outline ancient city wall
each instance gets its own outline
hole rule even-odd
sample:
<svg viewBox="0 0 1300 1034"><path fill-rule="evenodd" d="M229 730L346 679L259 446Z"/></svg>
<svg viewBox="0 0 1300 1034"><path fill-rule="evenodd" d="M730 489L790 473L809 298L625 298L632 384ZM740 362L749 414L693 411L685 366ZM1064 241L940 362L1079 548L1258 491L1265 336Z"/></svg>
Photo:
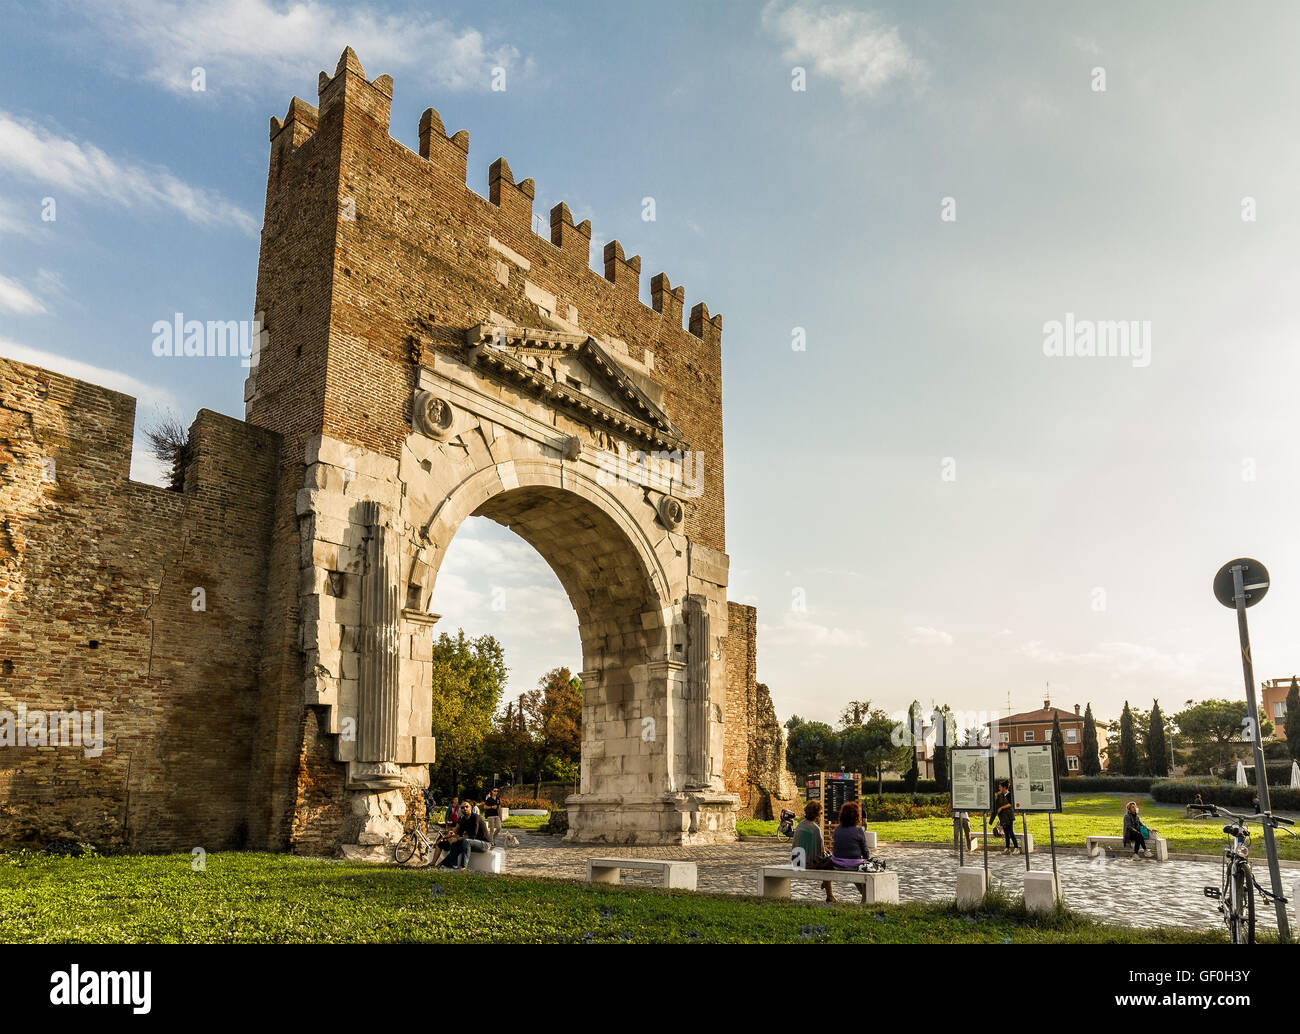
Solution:
<svg viewBox="0 0 1300 1034"><path fill-rule="evenodd" d="M271 491L278 437L204 409L194 421L181 493L129 481L135 400L120 393L0 358L0 709L14 722L19 710L102 712L102 754L76 746L18 745L0 746L0 844L10 846L68 835L107 846L151 850L242 846L248 839L248 779L258 690L254 671L264 603Z"/></svg>

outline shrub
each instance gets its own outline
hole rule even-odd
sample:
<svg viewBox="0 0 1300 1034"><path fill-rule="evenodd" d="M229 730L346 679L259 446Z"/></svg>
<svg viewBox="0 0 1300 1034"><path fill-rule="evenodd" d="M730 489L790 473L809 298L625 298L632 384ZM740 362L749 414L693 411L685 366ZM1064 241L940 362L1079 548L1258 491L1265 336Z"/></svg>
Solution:
<svg viewBox="0 0 1300 1034"><path fill-rule="evenodd" d="M1102 775L1093 777L1083 776L1072 776L1061 780L1061 793L1094 793L1101 792L1146 793L1150 791L1155 779L1151 777L1133 776L1114 776Z"/></svg>
<svg viewBox="0 0 1300 1034"><path fill-rule="evenodd" d="M1151 795L1157 802L1184 805L1192 802L1198 793L1202 796L1203 801L1249 812L1252 808L1255 791L1251 786L1241 787L1233 783L1225 783L1206 780L1199 782L1167 781L1156 781L1151 790ZM1281 787L1270 787L1270 802L1274 810L1300 810L1300 791Z"/></svg>
<svg viewBox="0 0 1300 1034"><path fill-rule="evenodd" d="M908 786L905 779L884 779L882 789L882 793L889 794L936 793L940 789L936 781L932 779L920 779L916 780L915 786ZM874 777L862 776L862 792L876 789L877 782Z"/></svg>
<svg viewBox="0 0 1300 1034"><path fill-rule="evenodd" d="M512 810L539 810L550 811L555 808L555 802L548 800L541 800L533 798L511 797L502 799L502 804Z"/></svg>
<svg viewBox="0 0 1300 1034"><path fill-rule="evenodd" d="M947 795L933 795L909 794L905 795L876 795L864 796L860 801L864 822L897 821L933 817L949 817L950 813Z"/></svg>
<svg viewBox="0 0 1300 1034"><path fill-rule="evenodd" d="M1289 758L1284 761L1266 761L1268 783L1269 787L1289 787L1291 775L1292 762ZM1232 764L1225 766L1217 766L1212 771L1212 775L1230 783L1235 783L1236 765ZM1246 777L1249 784L1253 786L1255 782L1255 772L1253 763L1246 767Z"/></svg>

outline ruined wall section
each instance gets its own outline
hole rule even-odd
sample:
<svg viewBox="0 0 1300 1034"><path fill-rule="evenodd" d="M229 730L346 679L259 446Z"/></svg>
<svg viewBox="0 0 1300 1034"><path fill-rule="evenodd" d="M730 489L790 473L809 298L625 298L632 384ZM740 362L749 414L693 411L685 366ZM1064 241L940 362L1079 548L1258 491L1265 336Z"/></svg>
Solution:
<svg viewBox="0 0 1300 1034"><path fill-rule="evenodd" d="M88 757L84 746L0 745L0 844L14 846L68 836L116 849L173 850L243 846L248 837L246 805L257 687L253 643L261 638L270 498L278 437L208 411L200 411L190 431L191 454L181 493L129 481L135 399L21 363L0 359L0 713L0 734L12 743L18 710L102 712L103 752Z"/></svg>
<svg viewBox="0 0 1300 1034"><path fill-rule="evenodd" d="M767 687L756 680L757 664L756 650L757 616L755 607L729 602L728 636L726 641L727 675L724 768L725 789L740 797L739 814L763 818L774 817L782 806L792 807L798 802L799 794L794 778L786 767L785 730L777 716Z"/></svg>

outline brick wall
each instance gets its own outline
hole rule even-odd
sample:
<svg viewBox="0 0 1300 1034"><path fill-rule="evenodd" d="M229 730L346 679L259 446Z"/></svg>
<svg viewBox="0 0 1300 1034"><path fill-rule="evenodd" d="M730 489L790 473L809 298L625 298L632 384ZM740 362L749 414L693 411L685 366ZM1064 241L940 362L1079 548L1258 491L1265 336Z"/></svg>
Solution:
<svg viewBox="0 0 1300 1034"><path fill-rule="evenodd" d="M69 834L109 846L153 850L240 846L248 840L249 736L258 695L254 656L262 632L271 493L278 437L215 413L200 411L192 427L183 493L129 481L135 402L127 396L19 363L0 359L0 495L5 501L0 537L0 709L103 711L104 750L97 758L70 746L0 746L0 843L13 845ZM195 588L203 588L205 609L196 609Z"/></svg>

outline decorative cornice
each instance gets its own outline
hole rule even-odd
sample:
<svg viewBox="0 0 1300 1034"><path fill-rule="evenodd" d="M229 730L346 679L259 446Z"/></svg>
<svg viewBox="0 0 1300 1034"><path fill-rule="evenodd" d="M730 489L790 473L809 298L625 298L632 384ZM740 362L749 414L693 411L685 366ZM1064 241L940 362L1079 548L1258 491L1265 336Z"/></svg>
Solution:
<svg viewBox="0 0 1300 1034"><path fill-rule="evenodd" d="M683 450L687 448L680 431L667 416L620 368L617 362L591 336L531 328L517 328L480 324L467 330L466 337L472 361L478 368L507 382L526 385L553 405L562 406L617 432L669 450ZM564 354L574 357L597 376L614 395L627 404L630 412L615 408L578 390L550 378L517 357L521 355L547 355Z"/></svg>

